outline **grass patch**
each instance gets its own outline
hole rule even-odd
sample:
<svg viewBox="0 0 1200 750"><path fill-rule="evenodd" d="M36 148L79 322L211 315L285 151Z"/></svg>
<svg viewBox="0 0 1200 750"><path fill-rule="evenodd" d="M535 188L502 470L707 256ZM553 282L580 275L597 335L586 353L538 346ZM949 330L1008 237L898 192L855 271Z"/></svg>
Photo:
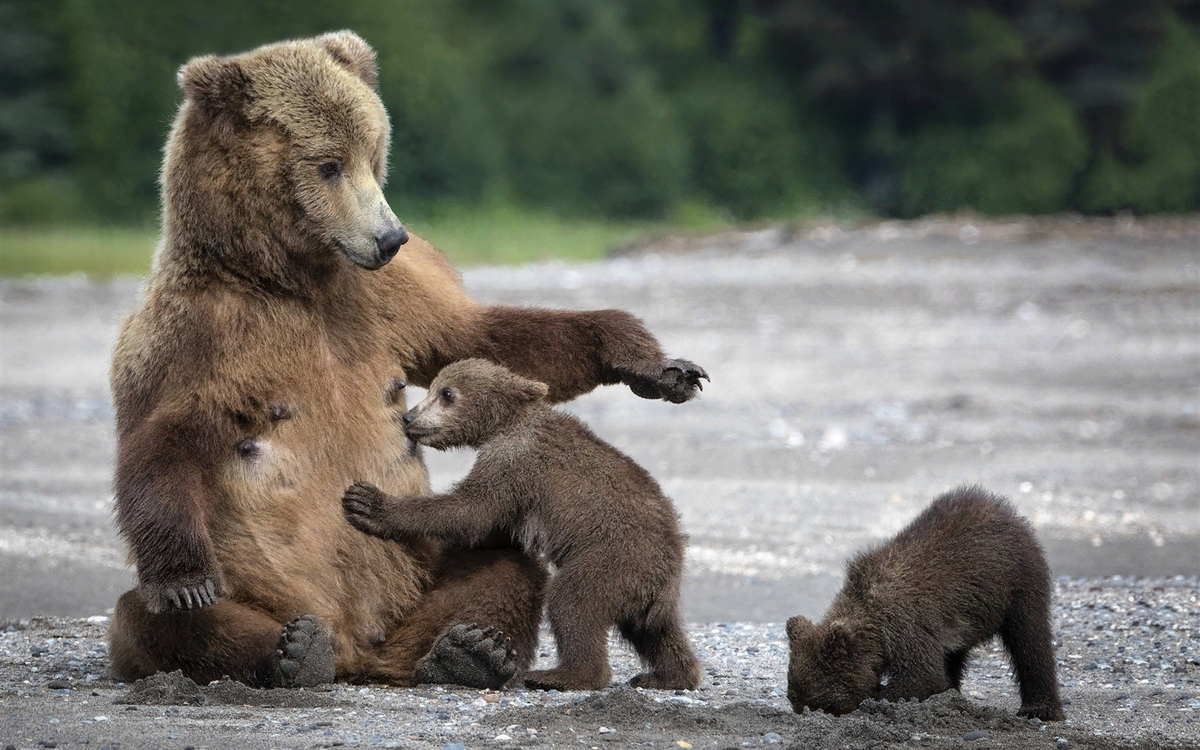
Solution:
<svg viewBox="0 0 1200 750"><path fill-rule="evenodd" d="M106 277L118 274L143 273L148 270L157 239L157 229L142 228L80 227L0 227L0 276L10 277L31 274L59 275L83 272L89 276Z"/></svg>
<svg viewBox="0 0 1200 750"><path fill-rule="evenodd" d="M612 249L644 235L671 231L717 229L732 225L729 219L703 206L686 206L670 220L659 222L613 221L581 218L567 219L548 212L537 212L506 206L482 207L441 207L405 222L408 227L446 253L455 264L517 264L549 260L580 262L603 258ZM80 273L101 278L119 274L140 274L148 271L159 231L157 227L137 228L55 226L51 227L0 227L0 276L10 277L34 274L58 275Z"/></svg>

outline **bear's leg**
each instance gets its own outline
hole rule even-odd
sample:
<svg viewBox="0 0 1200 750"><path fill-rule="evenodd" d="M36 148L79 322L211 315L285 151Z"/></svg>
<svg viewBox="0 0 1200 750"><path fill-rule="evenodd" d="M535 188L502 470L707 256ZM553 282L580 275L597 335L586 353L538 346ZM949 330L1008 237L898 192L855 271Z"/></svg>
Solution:
<svg viewBox="0 0 1200 750"><path fill-rule="evenodd" d="M919 633L913 627L904 637L895 639L889 654L888 672L893 675L891 681L880 689L879 697L893 702L903 699L923 700L950 688L950 681L946 668L943 648L938 638Z"/></svg>
<svg viewBox="0 0 1200 750"><path fill-rule="evenodd" d="M944 658L944 663L947 676L949 680L949 687L957 690L961 690L961 681L966 662L969 656L969 648L957 651L947 652Z"/></svg>
<svg viewBox="0 0 1200 750"><path fill-rule="evenodd" d="M650 667L650 671L636 675L629 684L633 687L694 690L700 681L700 664L693 651L683 627L676 606L664 607L658 611L660 604L651 605L649 616L644 616L621 623L619 627L621 634L633 647L643 661Z"/></svg>
<svg viewBox="0 0 1200 750"><path fill-rule="evenodd" d="M1011 658L1018 683L1021 700L1020 716L1055 722L1064 718L1058 693L1052 631L1050 624L1050 605L1048 592L1024 591L1016 597L1000 628L1000 636Z"/></svg>
<svg viewBox="0 0 1200 750"><path fill-rule="evenodd" d="M117 602L109 635L112 674L118 680L131 681L162 671L182 670L187 677L200 684L227 676L253 686L315 684L333 679L333 653L323 629L312 618L300 618L286 626L258 610L224 599L203 609L155 614L148 612L141 595L135 590L124 593Z"/></svg>
<svg viewBox="0 0 1200 750"><path fill-rule="evenodd" d="M546 573L543 564L513 549L483 550L447 549L432 586L416 607L371 655L354 677L359 681L380 681L405 687L421 683L445 683L481 688L500 688L518 671L531 665L536 651Z"/></svg>
<svg viewBox="0 0 1200 750"><path fill-rule="evenodd" d="M606 688L611 678L607 649L608 632L614 623L603 596L587 583L585 574L560 568L550 585L547 596L549 621L555 637L558 655L558 666L552 669L530 671L525 676L525 686L538 689L591 690Z"/></svg>

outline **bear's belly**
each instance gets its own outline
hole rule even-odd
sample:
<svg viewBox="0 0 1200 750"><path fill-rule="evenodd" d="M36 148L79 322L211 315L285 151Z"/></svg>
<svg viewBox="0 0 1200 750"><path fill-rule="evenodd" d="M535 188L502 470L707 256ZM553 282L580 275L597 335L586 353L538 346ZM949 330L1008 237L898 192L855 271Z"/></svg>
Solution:
<svg viewBox="0 0 1200 750"><path fill-rule="evenodd" d="M264 394L260 403L287 404L290 416L246 437L254 442L249 455L233 455L223 470L224 507L213 525L213 540L233 598L270 610L281 622L311 612L334 628L340 654L363 648L381 632L387 633L413 607L426 583L427 572L408 547L365 535L343 519L341 499L346 487L357 481L370 481L393 495L426 493L429 479L423 462L403 433L401 419L405 406L403 396L387 398L387 385L393 375L372 369L367 372L339 373L340 377L318 378L329 387Z"/></svg>

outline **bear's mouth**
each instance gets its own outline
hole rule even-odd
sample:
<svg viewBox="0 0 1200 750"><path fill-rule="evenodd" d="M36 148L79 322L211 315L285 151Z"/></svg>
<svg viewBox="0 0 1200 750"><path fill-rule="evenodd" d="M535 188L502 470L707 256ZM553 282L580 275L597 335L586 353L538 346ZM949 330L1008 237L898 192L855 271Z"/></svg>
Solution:
<svg viewBox="0 0 1200 750"><path fill-rule="evenodd" d="M425 439L437 434L440 430L436 428L428 428L413 426L409 426L405 428L405 435L414 442L419 444Z"/></svg>

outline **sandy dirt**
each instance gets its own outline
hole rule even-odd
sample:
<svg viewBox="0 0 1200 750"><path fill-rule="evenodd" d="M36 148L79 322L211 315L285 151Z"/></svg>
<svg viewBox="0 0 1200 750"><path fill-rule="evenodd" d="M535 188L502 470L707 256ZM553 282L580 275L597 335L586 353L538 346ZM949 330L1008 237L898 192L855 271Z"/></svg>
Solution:
<svg viewBox="0 0 1200 750"><path fill-rule="evenodd" d="M1162 222L885 222L853 230L830 226L769 228L705 238L667 237L598 264L467 269L468 289L481 301L579 308L621 307L641 315L674 355L695 359L713 375L701 401L682 406L645 402L618 388L603 389L569 405L601 435L646 465L676 502L691 540L684 609L698 635L727 622L709 660L733 648L756 648L727 658L749 677L698 705L630 691L592 696L577 709L615 732L592 730L584 744L675 743L670 727L695 721L699 748L736 725L728 743L868 746L894 742L913 721L912 746L1024 747L1049 736L1052 747L1185 741L1196 734L1177 731L1196 709L1196 584L1200 566L1200 219ZM1166 672L1174 680L1112 688L1136 703L1130 725L1119 725L1124 706L1100 684L1078 684L1068 728L1006 724L1013 700L965 686L970 708L949 698L926 708L880 708L849 721L789 715L785 700L749 688L782 689L782 620L794 613L818 617L839 586L846 555L897 531L937 493L965 481L1009 496L1034 523L1060 582L1060 661L1073 670L1063 650L1091 659L1093 641L1117 647L1149 626L1133 612L1095 621L1095 609L1113 590L1126 591L1107 604L1123 609L1129 596L1191 609L1176 644L1191 646ZM34 279L0 282L0 619L103 616L132 579L111 523L112 414L106 383L109 351L119 320L137 301L137 280ZM51 728L91 727L91 748L119 738L122 748L160 746L143 733L201 710L213 714L165 745L308 747L332 743L334 725L271 739L271 721L295 722L298 711L340 712L338 741L414 745L526 743L530 736L490 723L490 712L540 710L546 731L564 731L566 695L547 706L485 701L476 726L453 724L464 734L370 734L346 718L404 724L403 712L373 713L376 699L398 701L405 692L340 686L323 697L341 702L333 708L147 707L133 713L111 701L126 690L105 682L101 623L56 621L63 638L88 648L80 679L93 675L97 691L47 688L30 651L39 626L12 631L0 669L0 745L34 746ZM470 453L427 455L435 486L443 487L466 473ZM1066 620L1088 606L1097 630L1075 632ZM47 710L62 705L60 722L50 726ZM1086 672L1117 678L1115 667Z"/></svg>

